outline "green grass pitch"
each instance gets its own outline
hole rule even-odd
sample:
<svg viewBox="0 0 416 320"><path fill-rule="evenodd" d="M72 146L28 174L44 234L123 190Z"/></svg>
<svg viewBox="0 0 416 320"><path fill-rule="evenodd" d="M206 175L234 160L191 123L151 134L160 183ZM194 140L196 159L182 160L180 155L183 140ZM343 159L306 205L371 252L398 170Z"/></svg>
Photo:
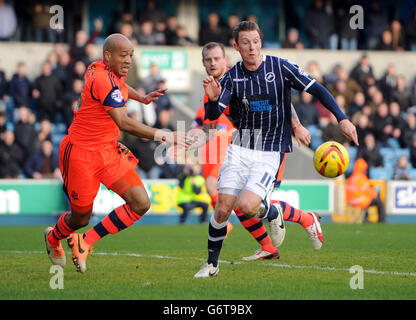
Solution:
<svg viewBox="0 0 416 320"><path fill-rule="evenodd" d="M281 260L244 262L240 258L252 254L258 247L256 241L238 224L224 242L221 257L219 276L208 279L193 279L194 275L204 262L207 254L207 225L158 226L150 225L140 225L132 227L116 235L109 235L96 243L93 254L87 260L87 273L81 274L76 272L67 249L67 264L64 270L64 289L50 289L50 262L46 255L43 239L43 227L0 227L0 299L136 299L185 300L277 299L416 299L416 225L345 225L327 224L323 225L325 240L321 251L314 251L306 234L300 226L291 224L287 226L286 240L280 249ZM363 268L363 289L351 289L349 268L357 264Z"/></svg>

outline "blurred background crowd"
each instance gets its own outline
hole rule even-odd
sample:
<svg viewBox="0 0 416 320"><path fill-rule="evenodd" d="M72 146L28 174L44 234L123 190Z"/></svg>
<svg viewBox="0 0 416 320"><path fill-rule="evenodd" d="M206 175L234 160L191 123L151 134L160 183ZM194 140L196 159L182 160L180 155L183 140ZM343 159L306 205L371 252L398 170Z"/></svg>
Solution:
<svg viewBox="0 0 416 320"><path fill-rule="evenodd" d="M190 37L186 25L181 25L172 10L163 10L162 2L151 0L143 2L143 7L133 13L126 0L111 20L96 18L91 21L90 32L79 29L77 11L64 13L68 26L63 30L50 29L50 2L35 2L30 7L17 1L11 2L0 0L0 41L51 42L55 45L43 62L40 74L30 81L24 60L17 64L13 76L8 79L0 69L0 178L47 178L59 176L57 149L69 126L82 89L85 70L90 63L100 58L95 48L111 32L121 32L137 45L200 46L212 40L232 47L232 29L242 19L257 21L262 28L262 20L255 14L240 15L236 13L225 14L220 10L213 11L203 0L199 2L204 5L197 38ZM335 140L347 146L353 161L357 157L365 158L371 168L383 168L387 179L411 179L416 169L416 77L409 79L396 72L396 61L386 64L383 77L376 77L370 58L364 52L354 68L346 70L340 61L330 73L323 73L319 64L314 61L305 61L304 70L329 89L341 107L357 127L360 144L359 148L352 147L339 130L336 121L322 105L307 93L293 92L293 103L303 125L311 131L312 141L310 148L314 150L322 141ZM413 1L404 2L414 5L405 13L400 3L393 1L367 1L364 30L350 29L347 12L352 3L348 1L315 1L280 2L287 18L284 35L281 39L277 33L265 32L264 46L300 50L311 48L342 50L373 50L416 51L416 8ZM138 170L143 178L177 178L184 168L179 165L158 165L153 156L156 146L154 142L122 134L122 140L140 160ZM172 129L171 120L175 110L168 94L149 107L135 101L129 101L127 107L130 116L151 126ZM133 62L126 82L144 94L166 85L156 64L151 66L149 76L139 80L137 71L140 66ZM303 20L293 16L298 8L304 8Z"/></svg>

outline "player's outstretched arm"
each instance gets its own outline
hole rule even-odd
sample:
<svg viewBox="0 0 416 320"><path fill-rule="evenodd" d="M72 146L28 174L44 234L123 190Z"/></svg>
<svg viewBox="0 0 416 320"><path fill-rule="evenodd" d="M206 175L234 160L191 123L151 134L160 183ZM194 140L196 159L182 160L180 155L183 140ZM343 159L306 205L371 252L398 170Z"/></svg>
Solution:
<svg viewBox="0 0 416 320"><path fill-rule="evenodd" d="M108 111L109 114L120 129L121 130L138 137L145 138L153 140L160 142L165 142L170 144L174 144L185 148L192 143L190 141L186 141L185 136L185 132L171 132L158 129L150 127L133 119L127 116L127 112L125 107L120 108L113 108Z"/></svg>
<svg viewBox="0 0 416 320"><path fill-rule="evenodd" d="M145 96L140 95L137 90L131 87L126 84L128 88L128 98L131 99L138 101L145 104L148 104L154 101L158 100L159 97L164 95L166 93L167 89L168 88L160 89L156 90L152 92Z"/></svg>
<svg viewBox="0 0 416 320"><path fill-rule="evenodd" d="M358 141L358 137L355 126L351 122L339 107L333 97L326 88L317 82L314 82L306 91L321 101L321 102L327 109L332 112L338 121L341 130L344 135L350 140L354 142L357 146L359 145Z"/></svg>

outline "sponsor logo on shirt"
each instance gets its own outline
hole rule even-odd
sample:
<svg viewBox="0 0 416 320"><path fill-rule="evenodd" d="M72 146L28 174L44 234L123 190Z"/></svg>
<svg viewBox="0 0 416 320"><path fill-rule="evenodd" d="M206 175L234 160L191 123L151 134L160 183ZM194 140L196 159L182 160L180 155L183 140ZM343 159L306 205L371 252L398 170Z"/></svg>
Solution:
<svg viewBox="0 0 416 320"><path fill-rule="evenodd" d="M122 95L119 89L114 90L111 94L111 98L118 103L120 103L124 100L123 99Z"/></svg>

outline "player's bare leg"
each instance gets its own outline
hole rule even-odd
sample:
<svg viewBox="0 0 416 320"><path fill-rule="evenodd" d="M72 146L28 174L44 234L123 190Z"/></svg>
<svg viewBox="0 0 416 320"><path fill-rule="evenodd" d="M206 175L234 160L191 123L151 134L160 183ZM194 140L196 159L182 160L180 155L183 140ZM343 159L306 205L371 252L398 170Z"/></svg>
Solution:
<svg viewBox="0 0 416 320"><path fill-rule="evenodd" d="M242 193L239 197L238 202L239 209L248 217L251 218L255 217L260 218L264 218L268 222L270 229L271 238L274 246L276 247L280 246L284 239L286 231L283 218L283 211L280 205L277 201L270 201L269 197L271 196L272 189L263 201L258 195L251 191L246 189Z"/></svg>
<svg viewBox="0 0 416 320"><path fill-rule="evenodd" d="M80 272L86 272L86 258L91 247L96 242L108 234L114 234L119 232L132 225L142 217L150 209L150 200L144 187L137 173L132 169L123 177L112 185L110 189L117 193L125 200L126 204L116 208L96 225L84 234L74 234L71 238L71 247L75 261L74 262ZM80 247L82 252L78 251Z"/></svg>

